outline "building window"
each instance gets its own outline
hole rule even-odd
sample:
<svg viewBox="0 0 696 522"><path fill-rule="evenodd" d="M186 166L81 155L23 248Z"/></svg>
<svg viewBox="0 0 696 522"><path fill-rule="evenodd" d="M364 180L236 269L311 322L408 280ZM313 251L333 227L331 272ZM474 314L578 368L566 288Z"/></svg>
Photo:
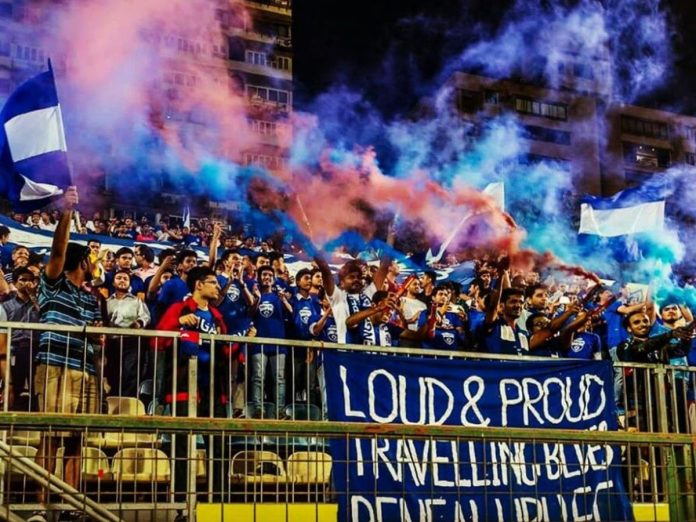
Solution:
<svg viewBox="0 0 696 522"><path fill-rule="evenodd" d="M571 145L571 136L569 132L563 131L537 126L526 125L522 127L522 136L527 139L552 143L563 145Z"/></svg>
<svg viewBox="0 0 696 522"><path fill-rule="evenodd" d="M687 164L694 166L696 166L696 154L691 152L686 152L685 155L685 160Z"/></svg>
<svg viewBox="0 0 696 522"><path fill-rule="evenodd" d="M621 116L621 123L622 131L626 133L660 139L667 140L669 139L669 131L668 126L666 123L641 119L628 116Z"/></svg>
<svg viewBox="0 0 696 522"><path fill-rule="evenodd" d="M252 119L250 122L250 126L253 131L259 134L267 136L271 136L276 135L277 131L277 124L274 122Z"/></svg>
<svg viewBox="0 0 696 522"><path fill-rule="evenodd" d="M690 126L686 126L685 128L685 132L686 138L692 141L696 141L696 127Z"/></svg>
<svg viewBox="0 0 696 522"><path fill-rule="evenodd" d="M670 166L670 151L666 149L627 142L623 142L624 161L627 163L649 168L666 168Z"/></svg>
<svg viewBox="0 0 696 522"><path fill-rule="evenodd" d="M567 105L558 103L543 102L527 98L515 97L515 110L520 113L526 114L530 114L556 120L567 120Z"/></svg>
<svg viewBox="0 0 696 522"><path fill-rule="evenodd" d="M255 165L263 167L269 170L279 170L287 167L287 159L279 156L250 153L244 153L244 160L246 166Z"/></svg>
<svg viewBox="0 0 696 522"><path fill-rule="evenodd" d="M289 71L290 69L291 60L289 57L279 56L275 56L269 63L270 67L275 69Z"/></svg>
<svg viewBox="0 0 696 522"><path fill-rule="evenodd" d="M265 66L267 65L267 57L265 53L254 51L247 50L245 53L245 61L252 64L256 65Z"/></svg>
<svg viewBox="0 0 696 522"><path fill-rule="evenodd" d="M497 91L491 90L485 90L484 93L484 103L489 104L493 104L495 105L499 104L499 94Z"/></svg>
<svg viewBox="0 0 696 522"><path fill-rule="evenodd" d="M290 92L288 91L266 87L247 85L246 88L248 97L252 103L268 103L275 104L282 109L287 108L290 98Z"/></svg>
<svg viewBox="0 0 696 522"><path fill-rule="evenodd" d="M474 113L479 112L482 108L482 92L463 89L457 89L456 94L456 102L458 110L465 113Z"/></svg>

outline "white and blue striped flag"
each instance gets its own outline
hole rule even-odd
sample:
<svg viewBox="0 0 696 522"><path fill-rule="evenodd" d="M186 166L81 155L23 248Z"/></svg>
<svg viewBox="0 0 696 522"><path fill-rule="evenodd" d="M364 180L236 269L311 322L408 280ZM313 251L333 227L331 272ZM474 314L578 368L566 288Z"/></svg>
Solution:
<svg viewBox="0 0 696 522"><path fill-rule="evenodd" d="M67 155L67 150L61 108L59 103L52 69L49 61L49 70L42 73L22 83L9 97L0 114L0 195L8 198L16 210L24 212L42 207L54 198L63 194L63 190L72 184Z"/></svg>
<svg viewBox="0 0 696 522"><path fill-rule="evenodd" d="M614 237L639 233L663 230L665 222L665 202L671 191L670 185L663 180L644 183L640 186L627 189L605 198L592 196L585 196L581 201L579 234L589 234L607 237Z"/></svg>

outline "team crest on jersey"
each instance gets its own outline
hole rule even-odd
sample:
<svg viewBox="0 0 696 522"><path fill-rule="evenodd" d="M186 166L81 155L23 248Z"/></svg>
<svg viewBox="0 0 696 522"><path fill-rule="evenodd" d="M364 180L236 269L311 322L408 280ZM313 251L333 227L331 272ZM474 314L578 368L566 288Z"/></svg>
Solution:
<svg viewBox="0 0 696 522"><path fill-rule="evenodd" d="M576 353L580 352L584 348L585 342L583 339L579 338L574 340L571 346L571 350Z"/></svg>
<svg viewBox="0 0 696 522"><path fill-rule="evenodd" d="M333 324L328 327L327 332L327 338L332 342L337 342L338 338L337 333L337 329L335 324Z"/></svg>
<svg viewBox="0 0 696 522"><path fill-rule="evenodd" d="M273 303L268 302L264 302L259 305L259 312L263 318L269 318L273 315L274 311L274 307Z"/></svg>
<svg viewBox="0 0 696 522"><path fill-rule="evenodd" d="M241 294L240 295L240 290L238 286L233 284L228 288L227 295L230 300L234 302L236 302L239 298Z"/></svg>
<svg viewBox="0 0 696 522"><path fill-rule="evenodd" d="M442 334L442 338L446 345L453 345L455 341L455 337L453 333L449 332L443 332Z"/></svg>
<svg viewBox="0 0 696 522"><path fill-rule="evenodd" d="M309 320L312 314L311 310L308 308L303 308L299 310L299 315L302 322L302 323L307 324L309 323Z"/></svg>

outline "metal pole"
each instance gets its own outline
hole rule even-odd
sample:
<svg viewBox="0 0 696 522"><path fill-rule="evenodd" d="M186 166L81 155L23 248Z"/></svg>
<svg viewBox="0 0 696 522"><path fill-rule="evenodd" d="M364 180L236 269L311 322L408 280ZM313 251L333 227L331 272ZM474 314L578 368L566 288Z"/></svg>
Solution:
<svg viewBox="0 0 696 522"><path fill-rule="evenodd" d="M123 522L120 518L103 507L65 482L56 477L30 459L13 451L11 447L4 442L0 441L0 459L6 461L8 466L11 465L43 486L60 495L64 500L75 508L84 512L97 522Z"/></svg>
<svg viewBox="0 0 696 522"><path fill-rule="evenodd" d="M187 491L188 521L195 522L196 518L196 468L195 464L196 450L196 434L191 430L188 435L187 470L188 470ZM197 410L198 388L197 384L198 374L198 357L190 357L188 361L188 417L193 418L197 417Z"/></svg>

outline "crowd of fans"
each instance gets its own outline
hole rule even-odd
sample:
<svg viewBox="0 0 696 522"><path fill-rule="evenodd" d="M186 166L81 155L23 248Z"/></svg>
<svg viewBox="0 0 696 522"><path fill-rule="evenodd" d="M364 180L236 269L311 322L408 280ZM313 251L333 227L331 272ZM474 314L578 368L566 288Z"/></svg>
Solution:
<svg viewBox="0 0 696 522"><path fill-rule="evenodd" d="M662 303L659 311L647 293L632 295L627 285L617 288L577 276L561 279L533 271L512 271L506 258L476 260L474 279L465 283L440 280L433 270L403 277L400 264L384 256L376 266L352 259L337 267L337 274L321 256L292 275L287 267L282 245L223 232L221 225L204 219L195 230L158 222L153 228L146 219L103 220L96 214L78 225L73 210L78 200L76 189L69 189L63 210L12 216L23 225L55 232L48 261L21 245L12 246L8 227L0 227L4 273L0 281L0 318L18 322L182 331L175 368L171 338L153 338L148 346L136 337L102 338L23 330L12 330L10 409L70 412L96 412L102 407L97 399L105 394L138 397L142 383L155 377L153 400L187 416L187 360L196 355L199 367L199 414L257 416L266 401L274 404L281 416L285 405L301 399L322 407L326 403L321 352L268 342L243 345L216 342L214 354L209 344L199 342L196 333L217 333L269 339L314 340L362 345L416 347L521 356L563 357L584 360L602 359L692 365L696 359L689 307L675 299ZM101 248L104 234L133 242L113 252ZM71 231L91 234L87 246L69 242ZM156 257L149 241L173 243ZM209 248L209 258L202 263L193 244ZM43 464L48 466L53 448L48 443L42 448ZM621 388L623 373L617 372L617 402L623 407ZM0 357L0 373L4 375L7 356ZM209 394L211 378L215 384L214 395Z"/></svg>

